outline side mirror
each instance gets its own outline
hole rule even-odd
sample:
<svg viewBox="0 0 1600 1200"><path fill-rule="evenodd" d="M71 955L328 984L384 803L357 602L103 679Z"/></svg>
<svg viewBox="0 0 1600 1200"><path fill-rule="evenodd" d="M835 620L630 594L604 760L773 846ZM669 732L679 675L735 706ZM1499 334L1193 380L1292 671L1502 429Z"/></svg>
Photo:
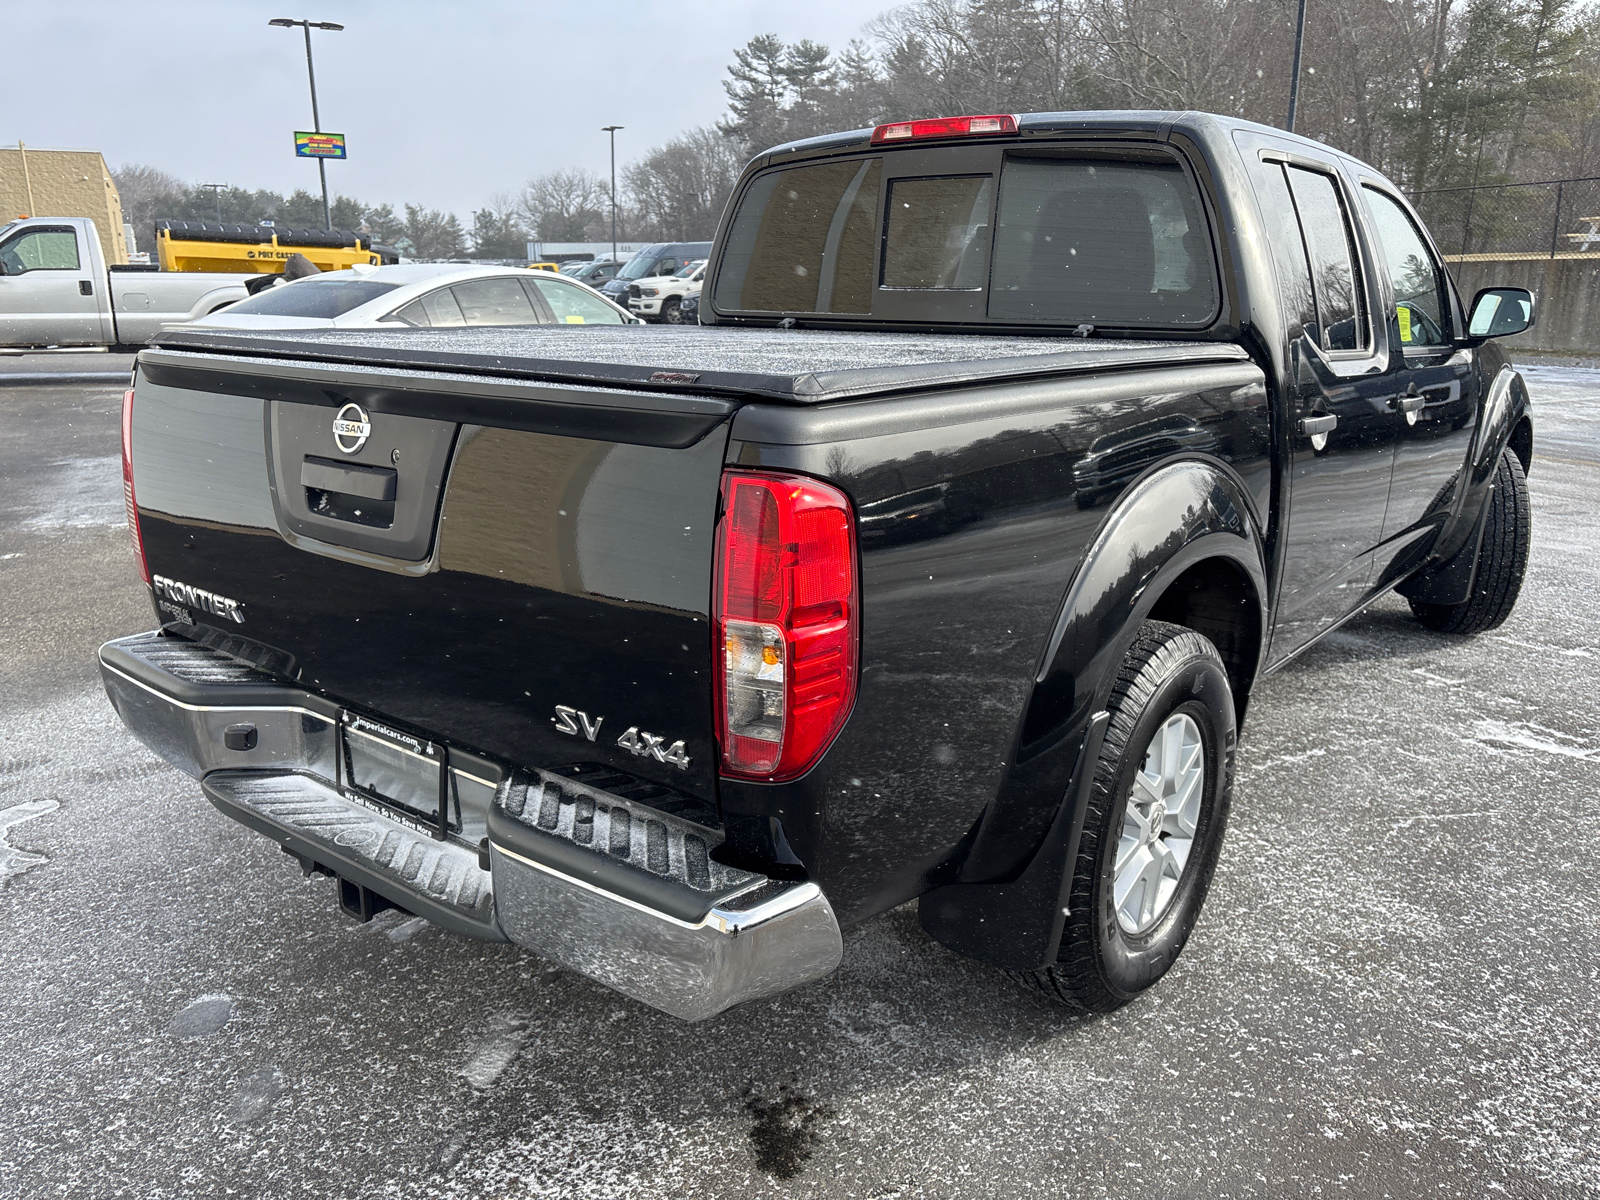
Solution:
<svg viewBox="0 0 1600 1200"><path fill-rule="evenodd" d="M3 259L0 259L0 277L9 274L8 269Z"/></svg>
<svg viewBox="0 0 1600 1200"><path fill-rule="evenodd" d="M1512 287L1494 287L1480 290L1473 301L1468 321L1468 339L1476 342L1518 334L1532 327L1535 319L1533 294L1527 289Z"/></svg>

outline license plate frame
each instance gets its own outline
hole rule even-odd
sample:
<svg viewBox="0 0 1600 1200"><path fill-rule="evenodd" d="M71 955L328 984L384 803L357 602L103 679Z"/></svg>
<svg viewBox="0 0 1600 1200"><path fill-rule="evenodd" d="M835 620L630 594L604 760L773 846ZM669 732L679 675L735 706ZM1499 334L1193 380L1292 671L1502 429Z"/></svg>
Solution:
<svg viewBox="0 0 1600 1200"><path fill-rule="evenodd" d="M339 726L341 785L345 790L443 841L460 826L451 822L449 749L444 744L408 733L349 710L342 711Z"/></svg>

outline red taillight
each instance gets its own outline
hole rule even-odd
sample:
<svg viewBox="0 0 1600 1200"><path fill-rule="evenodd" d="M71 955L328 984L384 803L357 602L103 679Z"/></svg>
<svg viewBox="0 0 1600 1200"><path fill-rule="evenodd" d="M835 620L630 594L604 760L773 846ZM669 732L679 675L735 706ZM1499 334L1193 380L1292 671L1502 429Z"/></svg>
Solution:
<svg viewBox="0 0 1600 1200"><path fill-rule="evenodd" d="M715 599L718 724L724 774L766 781L792 780L814 765L842 727L850 711L856 685L858 631L854 519L846 496L830 485L802 476L729 472L723 476L723 515L718 527Z"/></svg>
<svg viewBox="0 0 1600 1200"><path fill-rule="evenodd" d="M1017 133L1017 117L1010 115L983 115L927 119L886 124L876 127L871 137L872 144L922 139Z"/></svg>
<svg viewBox="0 0 1600 1200"><path fill-rule="evenodd" d="M148 585L151 579L138 522L138 512L134 488L132 461L132 419L134 391L130 388L123 395L121 426L121 455L124 496L129 530L143 581Z"/></svg>

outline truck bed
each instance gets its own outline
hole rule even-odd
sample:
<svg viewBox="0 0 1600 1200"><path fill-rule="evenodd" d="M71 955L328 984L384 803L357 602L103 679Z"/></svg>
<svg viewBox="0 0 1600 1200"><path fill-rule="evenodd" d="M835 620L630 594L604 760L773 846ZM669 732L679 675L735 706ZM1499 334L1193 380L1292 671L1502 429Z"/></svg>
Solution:
<svg viewBox="0 0 1600 1200"><path fill-rule="evenodd" d="M153 344L165 349L295 361L318 361L367 368L435 371L543 381L689 390L723 396L806 404L972 384L1161 365L1236 362L1249 357L1241 346L1218 342L1062 337L1004 337L913 333L638 326L298 331L235 333L176 331L157 337Z"/></svg>

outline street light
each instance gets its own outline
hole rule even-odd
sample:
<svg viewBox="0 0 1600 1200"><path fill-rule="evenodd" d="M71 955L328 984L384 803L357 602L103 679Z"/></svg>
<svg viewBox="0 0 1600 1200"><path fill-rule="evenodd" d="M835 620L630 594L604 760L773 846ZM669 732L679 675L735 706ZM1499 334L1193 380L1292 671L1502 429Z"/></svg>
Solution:
<svg viewBox="0 0 1600 1200"><path fill-rule="evenodd" d="M1294 133L1297 112L1307 0L1299 0L1298 11L1291 75L1291 82L1286 126L1288 132Z"/></svg>
<svg viewBox="0 0 1600 1200"><path fill-rule="evenodd" d="M617 206L616 183L615 148L615 132L626 127L618 125L602 127L602 131L610 133L611 157L611 191L613 264L617 261L618 254L617 241Z"/></svg>
<svg viewBox="0 0 1600 1200"><path fill-rule="evenodd" d="M221 225L220 195L222 190L226 189L229 185L221 183L204 183L199 185L200 187L213 190L216 202L217 222Z"/></svg>
<svg viewBox="0 0 1600 1200"><path fill-rule="evenodd" d="M320 133L320 120L317 104L310 32L313 28L331 31L340 31L344 29L343 25L330 22L315 22L282 18L268 20L269 26L291 28L299 25L304 31L313 115L314 132ZM326 229L332 231L331 216L325 168L325 160L319 157L318 162Z"/></svg>

